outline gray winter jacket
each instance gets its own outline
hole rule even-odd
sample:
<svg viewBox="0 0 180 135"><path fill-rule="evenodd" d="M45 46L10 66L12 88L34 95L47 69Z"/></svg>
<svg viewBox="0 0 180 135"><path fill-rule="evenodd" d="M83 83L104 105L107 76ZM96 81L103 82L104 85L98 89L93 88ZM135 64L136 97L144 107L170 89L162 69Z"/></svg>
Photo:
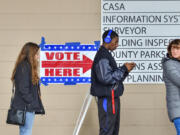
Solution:
<svg viewBox="0 0 180 135"><path fill-rule="evenodd" d="M163 75L164 83L165 81L166 91L166 97L167 105L168 115L171 122L173 122L174 119L180 117L180 61L166 57L162 59Z"/></svg>

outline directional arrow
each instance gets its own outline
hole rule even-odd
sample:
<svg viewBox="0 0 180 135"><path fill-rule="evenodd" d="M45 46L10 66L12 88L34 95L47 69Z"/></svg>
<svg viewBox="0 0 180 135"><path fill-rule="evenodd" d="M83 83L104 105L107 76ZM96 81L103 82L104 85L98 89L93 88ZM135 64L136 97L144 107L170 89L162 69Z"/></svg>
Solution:
<svg viewBox="0 0 180 135"><path fill-rule="evenodd" d="M65 67L68 68L66 67L70 68L69 67L73 68L78 67L83 68L83 73L87 72L90 68L91 70L92 64L93 61L84 55L83 56L83 60L81 61L42 61L42 68L48 68L61 67L61 68Z"/></svg>

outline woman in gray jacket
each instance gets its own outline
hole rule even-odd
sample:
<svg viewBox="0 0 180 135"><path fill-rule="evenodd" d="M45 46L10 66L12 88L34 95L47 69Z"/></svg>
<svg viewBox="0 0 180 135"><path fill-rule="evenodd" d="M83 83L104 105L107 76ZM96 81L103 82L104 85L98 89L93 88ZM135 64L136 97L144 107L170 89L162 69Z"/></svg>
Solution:
<svg viewBox="0 0 180 135"><path fill-rule="evenodd" d="M162 60L163 74L163 78L165 83L166 89L166 97L168 114L170 121L174 123L177 133L177 135L180 135L180 39L176 39L172 41L171 41L167 49L168 50L167 57L163 58Z"/></svg>

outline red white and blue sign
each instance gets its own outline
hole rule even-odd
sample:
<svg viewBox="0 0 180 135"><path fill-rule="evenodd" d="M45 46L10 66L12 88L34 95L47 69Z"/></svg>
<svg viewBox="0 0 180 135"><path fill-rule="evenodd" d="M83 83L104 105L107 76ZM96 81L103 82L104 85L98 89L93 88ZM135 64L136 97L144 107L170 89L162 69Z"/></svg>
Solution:
<svg viewBox="0 0 180 135"><path fill-rule="evenodd" d="M65 45L57 44L47 44L45 43L45 39L43 36L41 41L40 48L41 48L40 55L40 69L41 83L45 85L51 84L53 83L58 84L62 83L66 85L74 85L78 83L84 84L87 83L91 83L91 78L90 80L91 72L91 68L93 60L97 50L99 49L100 45L100 41L94 41L94 45L88 44L80 44L80 42L70 42L63 44Z"/></svg>

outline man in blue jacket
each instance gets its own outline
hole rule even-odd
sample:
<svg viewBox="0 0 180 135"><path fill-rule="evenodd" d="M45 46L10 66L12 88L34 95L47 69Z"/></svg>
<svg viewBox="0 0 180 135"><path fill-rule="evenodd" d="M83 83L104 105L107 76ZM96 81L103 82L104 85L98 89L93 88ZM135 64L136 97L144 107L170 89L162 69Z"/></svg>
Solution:
<svg viewBox="0 0 180 135"><path fill-rule="evenodd" d="M115 50L118 46L118 40L119 38L117 33L111 30L107 30L109 31L105 31L102 37L103 41L103 44L98 51L95 56L92 68L91 77L92 82L91 85L91 95L96 96L98 100L98 115L99 119L100 131L99 135L118 135L119 130L120 112L120 101L119 97L123 94L124 89L123 82L124 80L127 76L130 71L134 68L135 64L136 63L126 63L122 66L121 67L117 67L115 60L112 56L110 51L111 51Z"/></svg>

